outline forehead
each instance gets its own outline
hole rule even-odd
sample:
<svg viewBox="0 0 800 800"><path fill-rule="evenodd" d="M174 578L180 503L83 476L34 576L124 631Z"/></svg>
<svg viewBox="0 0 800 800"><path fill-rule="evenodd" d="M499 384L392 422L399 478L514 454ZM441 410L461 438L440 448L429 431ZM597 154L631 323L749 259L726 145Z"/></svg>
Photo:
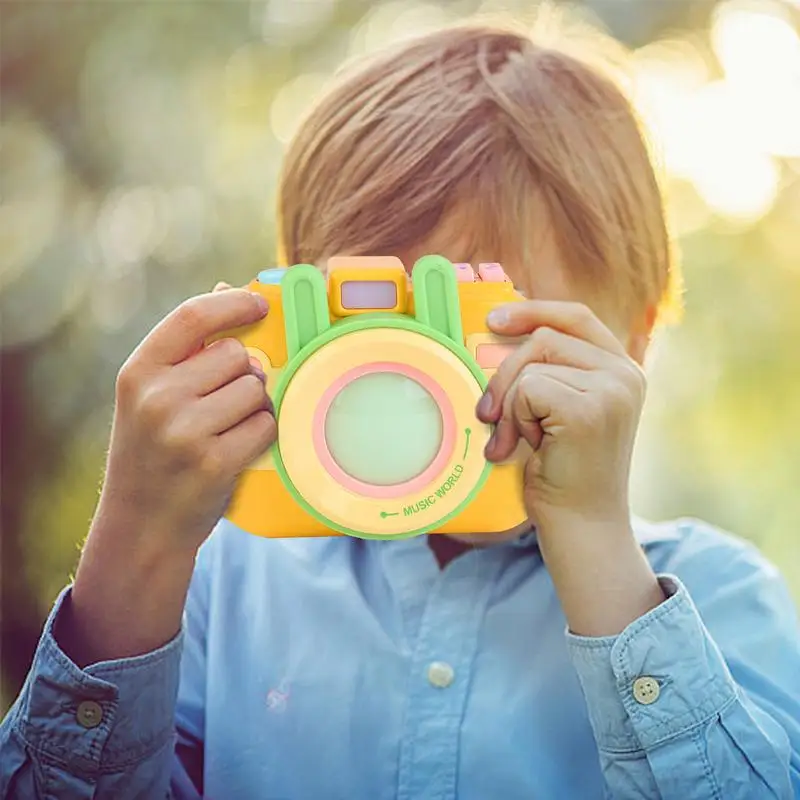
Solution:
<svg viewBox="0 0 800 800"><path fill-rule="evenodd" d="M507 226L507 230L487 229L487 220L475 219L475 211L451 213L423 240L411 247L400 256L408 269L422 256L435 253L444 256L453 262L466 262L475 265L484 262L500 262L517 289L528 298L559 300L585 300L570 278L570 272L559 247L547 213L537 214L537 224L526 229L519 225L517 234Z"/></svg>

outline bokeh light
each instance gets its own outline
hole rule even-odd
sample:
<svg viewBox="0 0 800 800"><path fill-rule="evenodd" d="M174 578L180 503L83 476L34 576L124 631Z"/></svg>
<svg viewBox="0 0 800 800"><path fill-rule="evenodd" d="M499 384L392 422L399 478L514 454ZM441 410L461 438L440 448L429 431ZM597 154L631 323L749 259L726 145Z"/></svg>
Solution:
<svg viewBox="0 0 800 800"><path fill-rule="evenodd" d="M291 140L303 114L316 97L321 93L330 77L323 74L306 73L294 78L278 91L272 104L270 114L270 120L272 131L277 140L285 145Z"/></svg>
<svg viewBox="0 0 800 800"><path fill-rule="evenodd" d="M775 156L800 157L800 36L784 5L774 4L753 6L732 0L717 7L710 33L712 47L725 73L725 81L731 88L741 116L749 120L749 132L753 139L753 146Z"/></svg>
<svg viewBox="0 0 800 800"><path fill-rule="evenodd" d="M265 40L273 42L284 42L288 39L296 46L302 45L303 41L312 37L327 24L335 11L336 0L293 0L289 3L284 0L268 0L263 5L261 32Z"/></svg>
<svg viewBox="0 0 800 800"><path fill-rule="evenodd" d="M2 203L0 207L0 290L19 277L24 271L44 250L56 234L60 224L67 187L66 167L58 144L34 121L20 116L6 115L0 124L0 173L2 177Z"/></svg>
<svg viewBox="0 0 800 800"><path fill-rule="evenodd" d="M354 28L351 37L351 53L355 55L375 52L391 44L438 29L452 19L447 10L441 6L431 3L415 2L411 0L395 0L391 2L374 5Z"/></svg>
<svg viewBox="0 0 800 800"><path fill-rule="evenodd" d="M636 98L663 157L668 171L673 178L690 181L711 212L734 221L755 223L771 210L780 192L782 168L773 158L796 156L800 147L800 37L777 6L728 2L717 7L710 27L708 52L703 55L696 39L661 41L642 47L634 56ZM716 56L724 77L715 78L708 63L712 54Z"/></svg>
<svg viewBox="0 0 800 800"><path fill-rule="evenodd" d="M139 263L150 256L164 236L165 216L163 207L164 199L160 191L152 187L144 186L117 190L108 195L99 212L97 222L97 232L104 263L110 271L125 270L129 265Z"/></svg>

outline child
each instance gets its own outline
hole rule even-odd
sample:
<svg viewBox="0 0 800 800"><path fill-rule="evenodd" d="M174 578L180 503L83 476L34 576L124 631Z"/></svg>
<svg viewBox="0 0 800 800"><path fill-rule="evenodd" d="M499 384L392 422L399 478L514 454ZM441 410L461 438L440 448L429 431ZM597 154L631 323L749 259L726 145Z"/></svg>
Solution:
<svg viewBox="0 0 800 800"><path fill-rule="evenodd" d="M190 299L155 328L121 369L105 484L73 585L62 593L47 623L27 683L2 726L2 798L182 798L306 800L594 798L790 798L800 793L800 641L792 602L777 572L752 547L692 519L654 525L632 518L627 498L631 453L645 391L641 364L657 316L667 308L677 283L657 183L632 111L616 85L598 68L508 29L457 27L403 44L344 76L306 118L287 155L280 191L280 231L287 262L323 263L334 254L397 255L409 267L423 253L440 253L455 261L501 261L526 300L493 315L496 332L530 337L498 370L475 414L497 424L486 458L503 461L522 437L534 448L523 478L531 525L504 534L366 541L349 537L262 540L219 520L238 473L278 435L262 380L234 340L201 346L215 332L254 321L269 312L247 290L229 289Z"/></svg>

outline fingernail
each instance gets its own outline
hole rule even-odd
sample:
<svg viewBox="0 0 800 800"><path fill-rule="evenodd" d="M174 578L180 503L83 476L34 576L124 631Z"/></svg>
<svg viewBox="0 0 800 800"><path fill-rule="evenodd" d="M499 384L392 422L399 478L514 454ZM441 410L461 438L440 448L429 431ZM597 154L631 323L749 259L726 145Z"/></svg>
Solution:
<svg viewBox="0 0 800 800"><path fill-rule="evenodd" d="M507 309L503 308L497 308L488 313L487 320L488 324L494 326L503 326L509 321L509 313Z"/></svg>
<svg viewBox="0 0 800 800"><path fill-rule="evenodd" d="M253 296L257 299L259 307L262 313L266 313L269 308L269 304L267 300L263 296L259 294L254 292Z"/></svg>
<svg viewBox="0 0 800 800"><path fill-rule="evenodd" d="M493 403L493 399L490 392L487 390L479 401L476 411L479 416L488 416L491 412Z"/></svg>

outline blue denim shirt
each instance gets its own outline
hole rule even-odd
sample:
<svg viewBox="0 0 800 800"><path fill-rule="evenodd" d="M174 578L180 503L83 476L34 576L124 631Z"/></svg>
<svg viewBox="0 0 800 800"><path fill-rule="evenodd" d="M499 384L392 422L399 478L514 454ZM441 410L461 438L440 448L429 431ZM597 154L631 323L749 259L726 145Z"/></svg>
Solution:
<svg viewBox="0 0 800 800"><path fill-rule="evenodd" d="M51 631L69 594L65 589L48 620L25 687L0 728L0 798L185 798L293 800L513 800L527 798L637 798L750 800L800 797L800 640L793 602L775 569L752 547L694 520L658 525L636 522L637 535L669 598L615 637L585 638L570 634L534 539L468 552L440 571L424 538L379 542L346 538L264 541L222 522L199 554L181 633L165 647L144 656L77 668L59 647Z"/></svg>

